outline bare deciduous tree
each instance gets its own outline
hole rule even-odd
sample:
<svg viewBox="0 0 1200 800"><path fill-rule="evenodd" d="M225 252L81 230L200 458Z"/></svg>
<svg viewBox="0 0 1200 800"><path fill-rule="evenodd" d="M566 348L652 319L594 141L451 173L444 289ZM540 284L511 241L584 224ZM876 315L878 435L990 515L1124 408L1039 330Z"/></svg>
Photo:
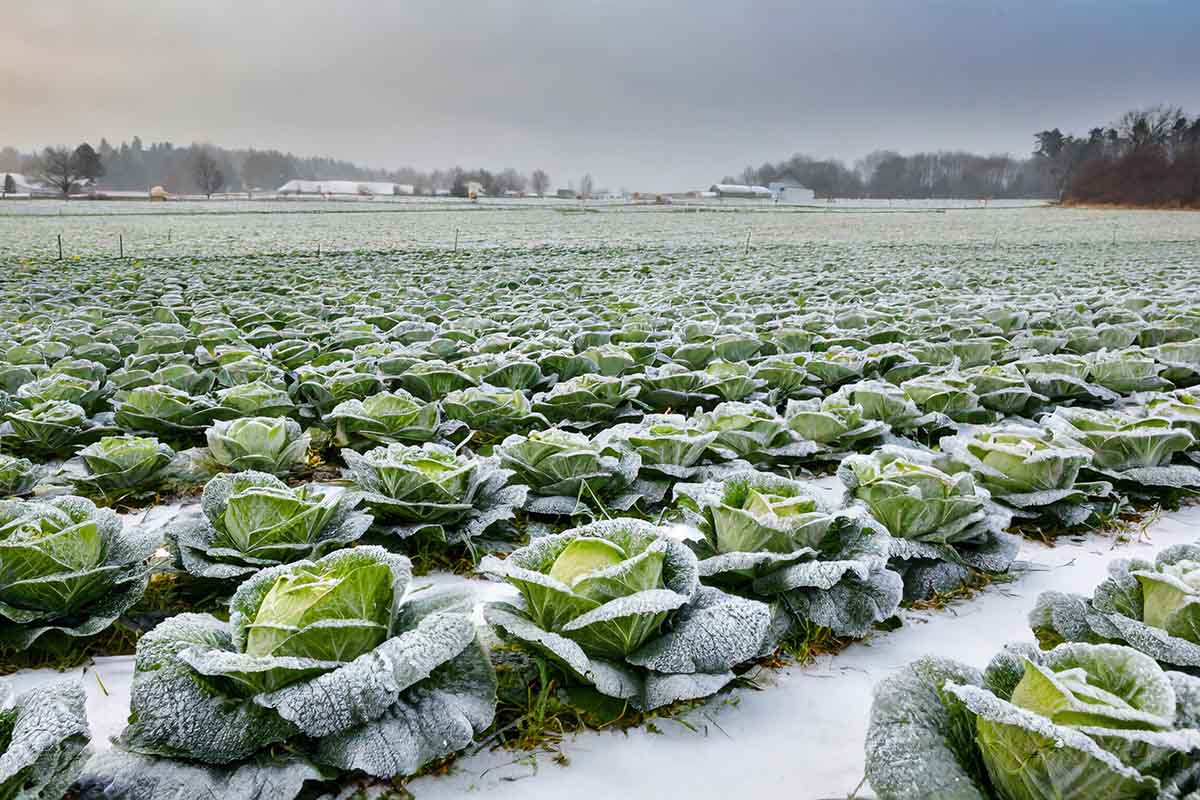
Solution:
<svg viewBox="0 0 1200 800"><path fill-rule="evenodd" d="M530 187L534 193L543 197L550 187L550 176L543 170L539 168L534 170L530 176Z"/></svg>
<svg viewBox="0 0 1200 800"><path fill-rule="evenodd" d="M46 147L38 159L37 164L37 175L49 185L57 190L65 197L69 196L72 187L80 180L86 177L80 170L80 165L73 151L65 147Z"/></svg>
<svg viewBox="0 0 1200 800"><path fill-rule="evenodd" d="M221 190L225 185L225 176L217 162L206 150L198 150L193 160L192 169L194 179L201 192L210 198L213 193Z"/></svg>

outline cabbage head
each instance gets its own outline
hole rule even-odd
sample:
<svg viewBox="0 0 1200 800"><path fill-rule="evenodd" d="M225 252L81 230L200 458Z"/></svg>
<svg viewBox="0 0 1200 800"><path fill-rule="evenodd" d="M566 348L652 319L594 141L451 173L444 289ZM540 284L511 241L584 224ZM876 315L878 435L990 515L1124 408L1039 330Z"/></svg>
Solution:
<svg viewBox="0 0 1200 800"><path fill-rule="evenodd" d="M243 417L233 420L217 422L207 429L206 436L209 452L214 461L222 467L234 471L254 470L282 476L305 465L310 438L294 420L283 417Z"/></svg>
<svg viewBox="0 0 1200 800"><path fill-rule="evenodd" d="M941 438L940 447L950 457L952 465L970 472L978 484L989 491L993 498L1011 509L1017 518L1035 520L1043 517L1062 526L1071 527L1087 523L1098 509L1092 500L1112 497L1112 485L1106 482L1080 480L1080 471L1091 462L1091 454L1087 450L1055 441L1047 429L1019 426L1008 426L994 429L980 429L969 435Z"/></svg>
<svg viewBox="0 0 1200 800"><path fill-rule="evenodd" d="M888 429L886 422L867 418L862 405L851 402L843 393L836 393L822 399L792 400L788 402L784 415L789 427L802 438L838 450L845 450L867 445L879 439Z"/></svg>
<svg viewBox="0 0 1200 800"><path fill-rule="evenodd" d="M885 529L862 514L833 510L820 493L804 483L765 473L744 470L720 480L697 484L676 484L673 495L690 523L700 530L704 538L690 544L699 557L701 582L770 603L779 603L798 624L812 623L829 628L837 636L864 637L876 623L895 615L902 593L902 577L888 569L890 538Z"/></svg>
<svg viewBox="0 0 1200 800"><path fill-rule="evenodd" d="M201 514L187 518L167 530L168 539L175 548L184 569L198 577L225 580L242 578L262 568L319 556L352 543L359 539L371 525L371 516L357 510L358 500L353 494L309 486L291 488L273 475L251 471L217 475L207 483L201 496Z"/></svg>
<svg viewBox="0 0 1200 800"><path fill-rule="evenodd" d="M1149 655L1163 665L1193 672L1200 670L1200 545L1186 544L1165 548L1152 560L1142 558L1116 559L1109 563L1108 577L1097 586L1091 598L1053 591L1043 592L1030 615L1031 626L1040 641L1051 644L1063 641L1110 641L1125 644Z"/></svg>
<svg viewBox="0 0 1200 800"><path fill-rule="evenodd" d="M666 484L639 480L641 457L632 449L620 441L609 441L555 428L533 432L527 436L515 435L507 437L494 451L501 465L514 471L518 479L530 488L531 493L526 502L526 510L535 513L558 515L584 514L591 505L625 511L642 499L657 501L665 494Z"/></svg>
<svg viewBox="0 0 1200 800"><path fill-rule="evenodd" d="M1020 548L1019 538L1005 532L1012 514L991 501L988 491L977 486L970 472L949 474L933 466L934 454L888 445L869 455L853 455L844 459L837 473L850 495L891 533L891 565L905 580L905 599L922 599L938 592L951 591L970 577L972 571L995 574L1006 572Z"/></svg>
<svg viewBox="0 0 1200 800"><path fill-rule="evenodd" d="M30 493L41 477L42 470L27 459L4 454L0 454L0 498L21 496Z"/></svg>
<svg viewBox="0 0 1200 800"><path fill-rule="evenodd" d="M727 460L742 459L754 463L803 458L816 452L818 448L812 441L799 440L789 427L787 421L778 415L774 408L761 403L726 402L719 405L709 412L697 412L695 419L697 427L704 432L717 434L708 450L718 458Z"/></svg>
<svg viewBox="0 0 1200 800"><path fill-rule="evenodd" d="M627 384L620 378L588 373L557 383L550 391L536 395L533 401L533 410L557 425L585 430L632 412L630 401L639 393L636 386Z"/></svg>
<svg viewBox="0 0 1200 800"><path fill-rule="evenodd" d="M449 393L442 401L442 410L447 418L463 423L472 430L492 435L504 435L534 428L548 427L548 420L540 414L533 411L529 399L522 391L486 385L469 387Z"/></svg>
<svg viewBox="0 0 1200 800"><path fill-rule="evenodd" d="M466 452L458 453L444 446L427 443L421 446L394 444L373 449L362 455L350 449L340 451L347 468L342 473L375 516L380 531L405 539L418 534L428 535L451 544L468 543L501 523L513 518L515 509L524 504L527 488L520 485L508 485L513 473L494 458L481 458Z"/></svg>
<svg viewBox="0 0 1200 800"><path fill-rule="evenodd" d="M54 633L69 637L88 637L105 630L140 599L147 585L149 569L146 562L160 545L159 537L142 528L126 529L117 514L80 497L66 496L43 501L0 500L0 650L24 650L45 634Z"/></svg>
<svg viewBox="0 0 1200 800"><path fill-rule="evenodd" d="M151 385L134 389L125 395L123 399L114 402L116 423L128 431L149 433L173 441L187 440L199 436L215 419L228 419L239 415L235 412L219 406L207 396L194 397L181 390L164 385Z"/></svg>
<svg viewBox="0 0 1200 800"><path fill-rule="evenodd" d="M671 479L691 479L706 469L702 465L708 449L717 438L717 431L702 431L695 419L679 415L646 415L639 423L625 423L608 428L596 437L597 444L613 440L623 442L641 457L641 474L652 480Z"/></svg>
<svg viewBox="0 0 1200 800"><path fill-rule="evenodd" d="M6 416L11 433L4 437L6 447L13 448L33 455L48 456L62 455L72 450L86 435L91 425L83 408L75 404L63 401L49 401L32 407L10 411Z"/></svg>
<svg viewBox="0 0 1200 800"><path fill-rule="evenodd" d="M880 800L915 800L928 797L1019 800L1059 800L1065 798L1190 798L1195 785L1195 764L1200 755L1200 678L1162 670L1152 659L1132 649L1112 644L1065 644L1045 653L1023 644L1013 644L999 653L982 673L966 665L936 657L924 657L882 681L876 689L866 745L868 780Z"/></svg>
<svg viewBox="0 0 1200 800"><path fill-rule="evenodd" d="M364 400L352 399L338 404L324 420L334 428L333 442L337 446L361 450L366 448L395 443L417 444L434 440L438 437L441 420L440 409L436 403L422 401L401 389L372 395Z"/></svg>
<svg viewBox="0 0 1200 800"><path fill-rule="evenodd" d="M274 797L295 798L308 780L321 780L340 772L390 778L415 773L425 764L467 747L494 717L496 678L462 596L431 591L407 597L412 571L408 559L371 545L337 551L316 561L303 561L262 570L242 584L231 598L228 623L206 614L181 614L163 622L139 641L131 693L131 723L121 734L112 753L91 762L80 784L87 793L149 799L158 781L181 787L180 796L225 796L235 783L248 798L256 785Z"/></svg>
<svg viewBox="0 0 1200 800"><path fill-rule="evenodd" d="M488 555L480 564L480 572L508 581L521 595L518 604L492 603L485 606L485 618L505 638L558 665L571 680L648 711L680 700L707 697L734 679L733 667L771 652L781 632L779 616L769 605L700 586L696 556L684 545L668 536L664 530L639 520L617 518L538 538L501 560Z"/></svg>
<svg viewBox="0 0 1200 800"><path fill-rule="evenodd" d="M1090 469L1102 475L1139 486L1180 488L1200 485L1200 471L1196 467L1171 463L1175 456L1195 446L1196 440L1187 429L1175 427L1170 419L1155 416L1143 417L1117 410L1097 410L1075 407L1059 407L1043 421L1059 441L1085 449L1092 454Z"/></svg>
<svg viewBox="0 0 1200 800"><path fill-rule="evenodd" d="M164 480L166 469L176 454L173 450L153 437L123 436L103 437L98 441L80 450L79 455L84 463L87 473L76 482L111 501L141 490L153 490Z"/></svg>

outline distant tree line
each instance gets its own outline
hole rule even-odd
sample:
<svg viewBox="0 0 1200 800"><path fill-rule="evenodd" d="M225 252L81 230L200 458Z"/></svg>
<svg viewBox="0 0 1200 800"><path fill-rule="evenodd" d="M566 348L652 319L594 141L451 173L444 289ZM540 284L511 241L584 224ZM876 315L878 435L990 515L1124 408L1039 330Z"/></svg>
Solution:
<svg viewBox="0 0 1200 800"><path fill-rule="evenodd" d="M158 185L173 193L210 195L223 191L273 191L291 179L322 180L382 181L412 185L417 194L431 194L437 191L466 194L467 184L477 181L489 195L497 195L509 190L545 193L550 190L550 177L540 168L527 175L510 168L500 170L452 168L425 172L407 167L396 170L375 169L328 157L302 157L276 150L228 149L200 142L181 147L168 142L146 144L137 136L116 146L103 138L94 150L87 142L74 149L51 146L36 154L25 154L11 147L0 148L0 173L18 173L37 178L64 193L79 189L85 181L99 190L145 190ZM81 150L91 155L80 161Z"/></svg>
<svg viewBox="0 0 1200 800"><path fill-rule="evenodd" d="M1091 128L1086 137L1064 134L1058 127L1035 134L1036 147L1035 158L1053 178L1056 196L1064 202L1166 207L1200 208L1200 116L1190 120L1180 107L1158 106L1127 112L1110 126Z"/></svg>
<svg viewBox="0 0 1200 800"><path fill-rule="evenodd" d="M960 151L925 152L907 155L890 150L877 150L849 166L836 159L821 160L798 154L785 161L746 167L738 177L728 176L722 182L766 185L776 181L804 186L812 190L818 198L1024 198L1053 196L1053 181L1036 159L1020 159L1005 155L984 156Z"/></svg>

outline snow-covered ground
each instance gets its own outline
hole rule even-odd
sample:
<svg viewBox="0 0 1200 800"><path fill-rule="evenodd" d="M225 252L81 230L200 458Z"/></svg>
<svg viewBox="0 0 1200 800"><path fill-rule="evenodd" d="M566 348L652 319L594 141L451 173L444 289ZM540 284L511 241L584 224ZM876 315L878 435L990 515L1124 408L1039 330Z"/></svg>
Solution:
<svg viewBox="0 0 1200 800"><path fill-rule="evenodd" d="M486 750L459 758L451 775L418 779L410 787L419 799L458 798L467 792L494 800L581 797L640 798L758 796L846 798L860 785L864 768L862 750L873 686L893 670L928 652L982 666L1007 641L1032 640L1025 619L1039 593L1051 589L1088 594L1104 576L1106 564L1114 557L1150 554L1171 544L1196 541L1200 534L1200 505L1158 518L1140 541L1120 543L1110 537L1091 535L1059 541L1055 547L1025 543L1012 582L998 583L976 597L940 611L904 612L902 628L872 638L810 665L760 671L752 676L762 691L742 689L724 693L678 720L658 720L652 730L579 734L561 746L568 763L562 767L548 755ZM66 677L81 677L88 693L88 712L96 747L108 747L108 738L121 730L127 715L132 657L97 659L93 665L61 674L46 670L20 672L11 678L18 691ZM466 582L475 589L481 601L506 597L511 590L505 586L443 575L417 580L416 585ZM862 786L855 797L871 797L868 787Z"/></svg>

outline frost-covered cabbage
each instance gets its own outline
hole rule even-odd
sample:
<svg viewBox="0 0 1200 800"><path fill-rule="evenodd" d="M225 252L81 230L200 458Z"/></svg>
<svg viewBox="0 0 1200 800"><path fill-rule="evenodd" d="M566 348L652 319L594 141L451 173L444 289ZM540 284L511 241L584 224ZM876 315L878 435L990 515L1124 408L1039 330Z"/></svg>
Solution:
<svg viewBox="0 0 1200 800"><path fill-rule="evenodd" d="M90 734L86 713L86 695L81 683L64 681L41 686L15 696L8 683L0 684L0 796L17 800L60 800L79 776L90 754Z"/></svg>
<svg viewBox="0 0 1200 800"><path fill-rule="evenodd" d="M401 387L416 397L428 402L437 401L452 393L479 384L475 379L443 361L437 360L417 362L398 377Z"/></svg>
<svg viewBox="0 0 1200 800"><path fill-rule="evenodd" d="M1148 353L1135 349L1113 352L1103 350L1090 354L1090 378L1095 383L1121 395L1129 395L1137 392L1156 391L1174 388L1171 383L1159 375L1166 368Z"/></svg>
<svg viewBox="0 0 1200 800"><path fill-rule="evenodd" d="M639 389L634 402L646 411L659 413L678 412L689 412L699 407L711 407L722 399L713 387L713 378L703 372L691 370L683 366L671 363L660 367L649 367L643 373L631 376L628 380Z"/></svg>
<svg viewBox="0 0 1200 800"><path fill-rule="evenodd" d="M461 596L431 591L405 597L412 578L409 559L369 546L338 551L316 561L304 561L260 571L240 586L230 602L229 623L205 614L182 614L166 620L139 641L131 694L131 723L120 735L112 752L91 761L80 783L85 794L148 800L170 787L176 797L295 798L307 781L355 771L382 778L408 775L430 762L464 748L493 720L497 680Z"/></svg>
<svg viewBox="0 0 1200 800"><path fill-rule="evenodd" d="M218 403L223 409L227 409L232 414L226 414L222 418L247 416L270 417L292 416L298 410L285 389L262 381L255 381L229 387L217 392Z"/></svg>
<svg viewBox="0 0 1200 800"><path fill-rule="evenodd" d="M809 384L806 366L808 355L792 353L787 355L777 355L766 358L754 366L753 377L764 382L764 388L772 404L780 404L789 399L804 399L820 396L819 390Z"/></svg>
<svg viewBox="0 0 1200 800"><path fill-rule="evenodd" d="M1010 508L1018 519L1046 521L1069 527L1083 524L1092 519L1098 508L1093 500L1111 497L1112 486L1104 481L1079 481L1080 470L1091 462L1090 451L1053 441L1046 429L1021 426L1007 426L994 429L980 429L969 435L941 438L940 447L950 457L952 466L970 471L979 485L988 490L992 498Z"/></svg>
<svg viewBox="0 0 1200 800"><path fill-rule="evenodd" d="M1200 339L1194 339L1190 341L1170 342L1147 348L1146 352L1166 367L1160 376L1178 386L1191 386L1200 381Z"/></svg>
<svg viewBox="0 0 1200 800"><path fill-rule="evenodd" d="M892 536L891 553L893 567L903 575L906 599L917 599L955 588L969 577L971 570L992 573L1005 573L1019 550L1019 538L1004 532L1012 515L992 502L988 491L977 486L969 471L951 475L933 466L934 454L887 445L869 455L852 455L843 460L838 472L851 497L861 502L873 517L884 525Z"/></svg>
<svg viewBox="0 0 1200 800"><path fill-rule="evenodd" d="M418 444L438 439L441 420L440 409L436 403L421 401L403 389L372 395L364 400L352 399L339 404L325 418L325 422L334 426L334 445L360 450L370 447L395 443Z"/></svg>
<svg viewBox="0 0 1200 800"><path fill-rule="evenodd" d="M194 397L181 390L165 385L151 385L134 389L121 400L114 401L116 423L128 431L149 433L173 441L195 438L217 419L229 419L238 415L232 410L219 406L206 396Z"/></svg>
<svg viewBox="0 0 1200 800"><path fill-rule="evenodd" d="M903 431L921 424L922 411L900 387L884 381L868 380L847 385L838 390L837 395L844 398L847 405L859 408L864 419L879 421L897 431Z"/></svg>
<svg viewBox="0 0 1200 800"><path fill-rule="evenodd" d="M442 400L442 410L447 418L463 423L472 430L494 435L502 435L550 426L548 420L540 414L533 411L529 399L522 391L486 385L468 387L448 394Z"/></svg>
<svg viewBox="0 0 1200 800"><path fill-rule="evenodd" d="M1014 364L1023 375L1033 391L1056 403L1078 400L1093 402L1111 402L1119 398L1118 394L1088 381L1090 365L1086 358L1065 354L1036 356L1018 360Z"/></svg>
<svg viewBox="0 0 1200 800"><path fill-rule="evenodd" d="M24 384L16 392L17 399L29 407L52 401L73 403L83 408L88 412L95 412L106 397L104 386L104 375L102 367L99 379L90 378L57 372Z"/></svg>
<svg viewBox="0 0 1200 800"><path fill-rule="evenodd" d="M175 455L174 450L152 437L124 436L104 437L78 452L86 469L86 475L76 479L77 483L111 500L117 499L140 490L155 488L164 478L166 469Z"/></svg>
<svg viewBox="0 0 1200 800"><path fill-rule="evenodd" d="M865 636L874 624L893 616L901 599L903 586L900 576L887 568L891 538L881 526L863 515L832 510L818 492L801 482L759 472L747 471L702 484L677 484L673 496L704 537L694 544L702 582L780 605L799 621L829 627L836 636Z"/></svg>
<svg viewBox="0 0 1200 800"><path fill-rule="evenodd" d="M1186 429L1174 427L1169 419L1161 417L1139 417L1122 411L1089 409L1074 407L1060 407L1044 419L1044 424L1053 431L1057 440L1088 450L1092 456L1090 469L1102 475L1139 486L1174 487L1200 486L1200 470L1193 466L1171 464L1174 456L1194 446L1197 440Z"/></svg>
<svg viewBox="0 0 1200 800"><path fill-rule="evenodd" d="M733 362L717 360L708 364L703 370L707 385L706 390L716 394L725 402L736 401L744 399L766 384L763 381L752 376L750 365L743 362Z"/></svg>
<svg viewBox="0 0 1200 800"><path fill-rule="evenodd" d="M996 416L981 405L981 400L975 392L972 383L959 375L945 373L924 375L905 381L901 386L904 393L915 402L924 413L944 415L955 422L980 424L990 421Z"/></svg>
<svg viewBox="0 0 1200 800"><path fill-rule="evenodd" d="M50 632L70 637L87 637L103 631L140 599L147 585L149 568L145 562L160 545L159 537L142 528L126 528L113 510L97 508L91 501L80 497L68 496L42 501L0 500L0 650L23 650Z"/></svg>
<svg viewBox="0 0 1200 800"><path fill-rule="evenodd" d="M295 421L284 417L244 417L234 420L218 422L207 429L206 436L209 451L214 461L222 467L235 471L254 470L279 475L286 474L305 464L310 438Z"/></svg>
<svg viewBox="0 0 1200 800"><path fill-rule="evenodd" d="M42 471L28 459L8 455L0 454L0 498L20 496L29 493L40 479Z"/></svg>
<svg viewBox="0 0 1200 800"><path fill-rule="evenodd" d="M480 572L508 581L521 592L520 604L492 603L485 606L485 619L506 638L557 664L571 679L644 710L713 694L734 679L733 667L771 652L783 627L780 616L764 603L734 596L700 584L696 557L688 548L648 522L615 518L536 539L501 560L488 555L481 563Z"/></svg>
<svg viewBox="0 0 1200 800"><path fill-rule="evenodd" d="M862 379L866 365L866 359L862 352L852 348L838 347L819 352L812 353L805 367L818 386L829 389L835 388L843 384Z"/></svg>
<svg viewBox="0 0 1200 800"><path fill-rule="evenodd" d="M540 366L535 362L515 354L498 354L485 353L463 359L455 363L455 367L479 383L514 390L531 390L543 381L543 377Z"/></svg>
<svg viewBox="0 0 1200 800"><path fill-rule="evenodd" d="M584 374L556 384L550 391L536 395L533 400L533 410L559 426L585 430L632 413L631 401L638 393L638 387L625 383L621 378L594 374Z"/></svg>
<svg viewBox="0 0 1200 800"><path fill-rule="evenodd" d="M184 569L198 577L226 580L243 577L263 568L319 556L352 543L361 537L371 525L371 516L356 510L358 498L350 493L324 490L311 486L291 488L273 475L251 471L217 475L207 483L201 497L201 514L187 518L167 530L168 539L177 550Z"/></svg>
<svg viewBox="0 0 1200 800"><path fill-rule="evenodd" d="M1169 394L1152 398L1145 404L1146 412L1149 416L1165 418L1171 421L1173 427L1185 429L1200 443L1200 392L1189 389L1181 389Z"/></svg>
<svg viewBox="0 0 1200 800"><path fill-rule="evenodd" d="M1130 648L1113 645L1066 644L1044 653L1029 645L1013 644L1002 650L982 673L968 665L932 656L920 659L882 681L876 689L866 745L867 778L880 800L915 800L932 797L968 800L1064 800L1068 798L1193 798L1200 747L1200 679L1177 672L1164 672L1152 659Z"/></svg>
<svg viewBox="0 0 1200 800"><path fill-rule="evenodd" d="M1053 591L1042 593L1030 615L1031 626L1040 640L1047 643L1066 641L1111 641L1126 644L1149 655L1165 665L1193 671L1200 669L1200 545L1188 544L1169 547L1159 552L1153 561L1139 558L1112 560L1108 566L1109 576L1097 586L1091 598Z"/></svg>
<svg viewBox="0 0 1200 800"><path fill-rule="evenodd" d="M62 455L68 452L85 437L92 426L82 408L75 404L62 401L49 401L32 407L12 410L5 417L11 430L10 434L4 437L5 447L40 456Z"/></svg>
<svg viewBox="0 0 1200 800"><path fill-rule="evenodd" d="M678 415L646 415L639 423L627 423L610 427L596 436L596 443L602 444L611 440L623 442L641 457L640 474L652 480L671 479L692 479L707 469L702 463L709 447L717 437L717 431L701 431L696 419Z"/></svg>
<svg viewBox="0 0 1200 800"><path fill-rule="evenodd" d="M845 450L865 446L881 437L888 429L887 424L879 420L869 419L865 416L862 406L851 402L842 394L836 393L823 399L793 400L788 402L784 416L790 428L804 439L825 445L835 450Z"/></svg>
<svg viewBox="0 0 1200 800"><path fill-rule="evenodd" d="M642 459L634 449L617 440L590 439L585 435L554 428L523 436L515 434L506 438L494 451L502 466L515 472L517 478L531 489L525 508L531 512L554 515L573 515L587 512L590 505L625 511L644 498L656 503L665 495L666 484L638 479Z"/></svg>
<svg viewBox="0 0 1200 800"><path fill-rule="evenodd" d="M1048 399L1031 388L1019 369L1011 364L1004 364L972 368L961 373L962 378L968 382L978 397L982 406L1005 415L1022 415L1029 414Z"/></svg>
<svg viewBox="0 0 1200 800"><path fill-rule="evenodd" d="M296 381L291 388L292 398L300 401L300 413L307 418L318 419L330 413L339 403L352 399L362 399L378 393L383 390L382 380L363 363L335 362L322 365L311 363L299 367L296 372Z"/></svg>
<svg viewBox="0 0 1200 800"><path fill-rule="evenodd" d="M696 412L695 423L702 432L717 434L709 449L717 458L726 460L741 459L754 463L799 459L809 456L819 449L817 443L798 439L783 418L771 407L761 403L726 402L718 405L711 412Z"/></svg>
<svg viewBox="0 0 1200 800"><path fill-rule="evenodd" d="M486 533L494 526L510 519L525 500L527 489L521 485L508 485L513 472L503 467L496 458L482 458L466 453L458 453L444 446L426 443L422 446L395 444L373 449L362 455L350 449L340 451L347 467L343 474L351 481L364 503L374 513L379 530L404 538L422 534L453 544L467 542Z"/></svg>

